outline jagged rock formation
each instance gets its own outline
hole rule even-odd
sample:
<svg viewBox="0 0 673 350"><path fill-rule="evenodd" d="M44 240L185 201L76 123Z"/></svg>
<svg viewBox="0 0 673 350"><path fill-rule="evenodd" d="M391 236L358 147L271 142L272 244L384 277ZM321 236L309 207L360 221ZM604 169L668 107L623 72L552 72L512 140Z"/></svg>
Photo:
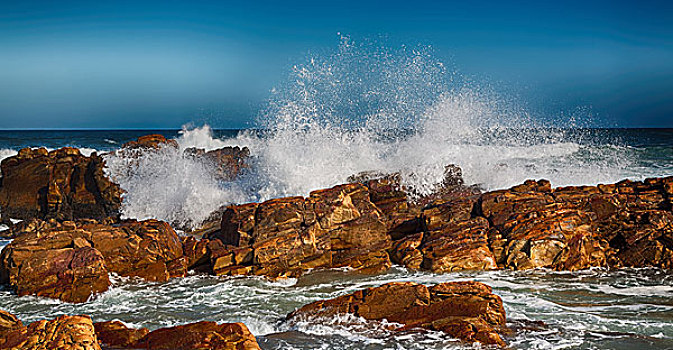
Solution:
<svg viewBox="0 0 673 350"><path fill-rule="evenodd" d="M407 330L417 328L422 328L446 332L449 336L472 342L480 342L485 344L506 345L499 334L505 330L506 317L501 298L493 294L490 287L478 282L458 282L444 283L429 287L411 282L394 282L377 287L369 288L328 300L319 301L303 306L286 317L291 321L297 319L308 320L348 313L369 320L384 320L402 325L396 330Z"/></svg>
<svg viewBox="0 0 673 350"><path fill-rule="evenodd" d="M182 244L174 230L166 223L154 220L113 223L109 222L101 223L91 220L75 222L29 222L24 225L18 225L15 229L25 228L24 232L17 233L17 238L2 250L0 257L0 282L9 285L15 289L18 295L35 295L61 299L70 302L85 302L91 295L106 291L109 285L108 271L124 276L135 276L151 281L167 281L170 277L184 276L185 271L181 259L183 255Z"/></svg>
<svg viewBox="0 0 673 350"><path fill-rule="evenodd" d="M110 216L117 217L121 203L121 189L103 173L104 164L103 159L95 153L88 157L83 155L75 148L65 147L49 152L44 148L33 149L24 148L15 156L4 159L0 165L2 177L0 181L0 208L3 218L29 219L34 218L55 218L61 220L70 220L80 218L102 219Z"/></svg>
<svg viewBox="0 0 673 350"><path fill-rule="evenodd" d="M37 321L25 326L13 315L0 309L0 349L67 350L101 350L101 346L106 349L186 350L197 349L232 350L252 350L259 349L256 339L243 323L232 323L198 322L180 326L157 329L151 332L144 328L138 329L128 328L118 321L93 323L88 316L60 316L52 320Z"/></svg>
<svg viewBox="0 0 673 350"><path fill-rule="evenodd" d="M160 134L152 134L138 137L138 139L127 142L122 145L122 149L158 149L165 146L178 148L178 144L176 140L170 139L166 139L166 137Z"/></svg>
<svg viewBox="0 0 673 350"><path fill-rule="evenodd" d="M73 350L101 350L91 319L86 316L60 316L52 320L43 320L34 322L26 326L20 325L9 331L4 332L0 331L0 349L12 349L18 350L23 349L46 350L50 349Z"/></svg>
<svg viewBox="0 0 673 350"><path fill-rule="evenodd" d="M232 181L245 169L249 167L247 162L250 155L250 150L246 147L241 148L237 146L232 147L225 147L209 151L205 151L205 149L193 148L188 148L184 150L184 153L189 156L208 162L214 166L216 170L216 178L223 181Z"/></svg>

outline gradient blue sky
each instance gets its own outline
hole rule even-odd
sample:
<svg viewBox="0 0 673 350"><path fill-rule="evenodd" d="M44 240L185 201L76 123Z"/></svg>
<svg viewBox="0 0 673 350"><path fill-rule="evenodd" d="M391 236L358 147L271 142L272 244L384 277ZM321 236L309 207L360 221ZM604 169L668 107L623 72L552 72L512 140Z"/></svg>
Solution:
<svg viewBox="0 0 673 350"><path fill-rule="evenodd" d="M208 122L215 127L240 127L251 121L272 88L284 79L291 64L302 61L308 51L328 50L338 45L337 31L356 39L384 36L393 44L432 44L436 54L466 75L493 82L502 82L534 109L551 115L588 107L604 126L673 127L673 1L519 1L515 2L493 1L359 1L239 1L235 2L173 1L58 2L42 1L3 3L0 12L0 128L176 128L189 121Z"/></svg>

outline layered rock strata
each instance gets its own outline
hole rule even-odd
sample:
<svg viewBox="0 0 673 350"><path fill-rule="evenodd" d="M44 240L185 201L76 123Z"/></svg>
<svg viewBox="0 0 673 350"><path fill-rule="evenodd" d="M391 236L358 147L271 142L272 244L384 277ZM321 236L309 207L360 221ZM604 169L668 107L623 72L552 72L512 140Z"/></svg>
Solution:
<svg viewBox="0 0 673 350"><path fill-rule="evenodd" d="M43 148L34 149L26 148L19 151L17 155L4 159L0 165L2 177L0 179L0 208L3 218L25 219L38 218L44 219L51 218L62 220L70 220L80 218L89 218L100 219L118 215L121 203L121 191L118 185L112 182L104 173L104 160L95 153L88 157L83 155L75 148L65 147L50 152Z"/></svg>
<svg viewBox="0 0 673 350"><path fill-rule="evenodd" d="M151 332L145 328L137 329L129 328L119 321L93 323L89 316L60 316L52 320L37 321L25 326L13 315L0 309L0 349L9 349L16 350L23 349L46 350L54 349L67 350L135 349L160 350L182 350L203 349L226 350L258 350L259 347L255 338L243 323L231 323L199 322L179 326L158 329Z"/></svg>
<svg viewBox="0 0 673 350"><path fill-rule="evenodd" d="M17 233L17 238L2 250L0 257L0 282L9 285L15 289L18 295L34 295L55 298L70 302L85 302L91 295L106 291L110 283L107 273L112 272L122 276L139 277L149 281L165 281L172 277L185 275L184 264L181 259L183 255L182 242L173 229L166 223L154 220L141 221L126 221L118 223L101 223L91 220L82 220L75 222L48 222L34 221L14 227L25 231Z"/></svg>
<svg viewBox="0 0 673 350"><path fill-rule="evenodd" d="M392 330L409 330L419 328L445 332L448 336L471 342L479 342L485 344L506 345L499 334L505 331L505 312L500 297L493 295L490 286L477 282L456 282L444 283L429 287L411 282L394 282L377 287L369 288L329 300L319 301L303 306L287 316L288 321L298 320L320 322L320 318L330 318L339 314L349 314L369 320L392 322Z"/></svg>

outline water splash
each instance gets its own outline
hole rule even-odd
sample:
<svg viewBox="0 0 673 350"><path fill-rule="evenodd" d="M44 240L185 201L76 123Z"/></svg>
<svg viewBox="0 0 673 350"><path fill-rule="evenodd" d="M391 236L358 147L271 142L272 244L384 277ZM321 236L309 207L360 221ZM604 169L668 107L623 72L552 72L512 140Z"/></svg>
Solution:
<svg viewBox="0 0 673 350"><path fill-rule="evenodd" d="M196 228L215 210L222 205L235 202L244 202L249 198L243 195L239 187L228 183L222 183L216 179L214 164L190 156L184 153L185 148L196 147L209 149L226 146L225 142L212 138L212 132L208 126L191 130L183 130L177 139L178 147L164 147L157 150L150 150L140 153L121 150L106 156L107 171L113 181L119 184L124 191L122 206L123 217L142 219L154 218L166 221L179 228Z"/></svg>
<svg viewBox="0 0 673 350"><path fill-rule="evenodd" d="M430 47L395 47L375 42L356 43L348 37L342 37L339 47L330 54L309 56L306 62L294 66L286 83L273 90L268 105L257 118L256 131L244 131L234 138L216 139L207 125L191 129L183 128L178 138L179 148L149 154L136 161L110 160L111 173L127 192L124 203L125 216L141 218L153 217L192 226L223 204L257 201L284 196L307 195L310 191L343 183L349 176L365 171L400 172L403 182L420 194L431 193L442 180L445 166L452 163L462 167L465 181L489 189L509 187L530 178L547 178L555 185L582 184L617 181L627 177L643 177L642 169L635 168L629 150L618 146L592 143L581 131L556 128L532 117L518 106L517 101L497 92L487 84L478 84L447 68L433 53ZM187 146L211 149L233 145L246 146L251 150L250 170L234 182L218 183L212 175L212 168L181 154Z"/></svg>
<svg viewBox="0 0 673 350"><path fill-rule="evenodd" d="M449 69L436 58L429 47L410 48L403 45L395 49L373 42L357 43L343 36L339 48L333 54L312 56L304 63L294 66L288 83L273 90L269 106L258 118L258 127L269 131L263 137L247 134L238 136L237 143L250 147L255 159L256 182L247 190L259 200L288 195L304 195L312 190L342 183L351 175L364 171L400 172L404 182L418 193L431 193L442 180L445 165L456 164L462 167L466 182L479 184L488 189L508 187L530 178L547 178L557 185L616 181L635 174L622 171L633 163L626 153L582 143L582 134L575 131L571 138L566 129L553 129L551 125L531 117L515 101L495 92L488 84L478 84Z"/></svg>

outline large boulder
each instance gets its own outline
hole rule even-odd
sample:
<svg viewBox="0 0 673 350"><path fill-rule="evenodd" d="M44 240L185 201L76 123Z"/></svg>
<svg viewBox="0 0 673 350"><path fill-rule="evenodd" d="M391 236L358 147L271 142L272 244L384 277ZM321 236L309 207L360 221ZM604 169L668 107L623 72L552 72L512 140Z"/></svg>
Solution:
<svg viewBox="0 0 673 350"><path fill-rule="evenodd" d="M52 320L43 320L34 322L26 327L21 327L0 335L0 349L23 349L46 350L51 349L74 350L101 350L91 319L86 316L60 316Z"/></svg>
<svg viewBox="0 0 673 350"><path fill-rule="evenodd" d="M436 272L443 272L463 270L473 270L494 269L498 267L494 256L488 244L488 237L489 223L484 217L473 216L473 208L478 198L477 196L469 196L464 198L427 206L421 211L420 218L422 231L413 235L409 235L395 242L390 254L393 261L409 268L416 269L420 268Z"/></svg>
<svg viewBox="0 0 673 350"><path fill-rule="evenodd" d="M183 256L182 242L175 231L167 223L156 220L146 220L141 222L129 221L114 225L90 225L85 227L91 234L90 242L105 258L106 265L109 271L123 276L140 277L148 281L166 281L172 277L169 267L171 262Z"/></svg>
<svg viewBox="0 0 673 350"><path fill-rule="evenodd" d="M0 339L5 337L5 335L15 330L24 328L23 323L14 315L4 310L0 310Z"/></svg>
<svg viewBox="0 0 673 350"><path fill-rule="evenodd" d="M151 332L135 343L134 348L154 350L178 350L201 349L226 350L251 350L260 349L258 344L255 338L243 323L226 323L218 324L214 322L203 321L195 323L184 325L159 329Z"/></svg>
<svg viewBox="0 0 673 350"><path fill-rule="evenodd" d="M230 350L256 350L260 349L255 338L243 323L231 323L199 322L179 326L158 329L151 332L145 328L135 329L126 327L122 322L117 321L99 322L94 324L89 316L60 316L52 320L40 320L25 326L13 315L0 309L0 349L22 349L45 350L57 349L68 350L101 350L101 345L106 349L188 350L199 349Z"/></svg>
<svg viewBox="0 0 673 350"><path fill-rule="evenodd" d="M24 148L15 156L4 159L0 165L2 177L0 181L0 208L3 218L29 219L34 218L54 218L65 220L80 218L93 218L97 219L118 215L121 202L121 189L103 173L104 160L95 153L88 157L83 155L75 148L66 147L49 152L44 148L34 149Z"/></svg>
<svg viewBox="0 0 673 350"><path fill-rule="evenodd" d="M501 299L493 294L490 287L478 282L460 282L444 283L429 287L411 282L394 282L328 300L318 301L304 306L288 315L287 319L292 322L296 320L309 321L341 314L350 314L369 320L381 321L386 320L400 325L398 330L408 330L416 328L422 328L446 332L449 336L472 342L480 342L486 344L506 345L499 334L505 330L505 313Z"/></svg>
<svg viewBox="0 0 673 350"><path fill-rule="evenodd" d="M143 328L135 329L126 327L121 321L107 321L101 322L94 323L95 331L100 343L109 348L133 348L137 342L149 333L148 328Z"/></svg>
<svg viewBox="0 0 673 350"><path fill-rule="evenodd" d="M22 227L27 231L18 233L18 237L2 250L0 257L0 282L9 285L16 290L18 295L35 295L61 299L70 302L84 302L92 295L105 291L110 284L107 272L113 272L123 276L139 277L149 281L166 281L171 277L184 276L184 268L172 268L177 260L182 267L182 242L173 229L165 223L156 220L136 221L126 221L119 223L101 223L91 220L83 221L58 223L54 221L46 223L33 222L16 227Z"/></svg>
<svg viewBox="0 0 673 350"><path fill-rule="evenodd" d="M218 243L210 243L213 272L217 274L255 274L273 277L298 275L309 269L324 267L348 267L365 272L375 272L385 270L391 265L386 250L391 246L383 215L371 201L366 187L360 184L348 184L312 192L308 198L292 197L271 200L260 204L254 203L229 207L222 216L221 230L205 237Z"/></svg>
<svg viewBox="0 0 673 350"><path fill-rule="evenodd" d="M220 324L205 321L178 326L158 329L150 332L145 328L136 329L128 328L121 322L115 321L113 322L103 322L94 324L101 343L108 348L166 350L217 349L226 350L250 350L259 349L256 339L243 323L224 323Z"/></svg>

